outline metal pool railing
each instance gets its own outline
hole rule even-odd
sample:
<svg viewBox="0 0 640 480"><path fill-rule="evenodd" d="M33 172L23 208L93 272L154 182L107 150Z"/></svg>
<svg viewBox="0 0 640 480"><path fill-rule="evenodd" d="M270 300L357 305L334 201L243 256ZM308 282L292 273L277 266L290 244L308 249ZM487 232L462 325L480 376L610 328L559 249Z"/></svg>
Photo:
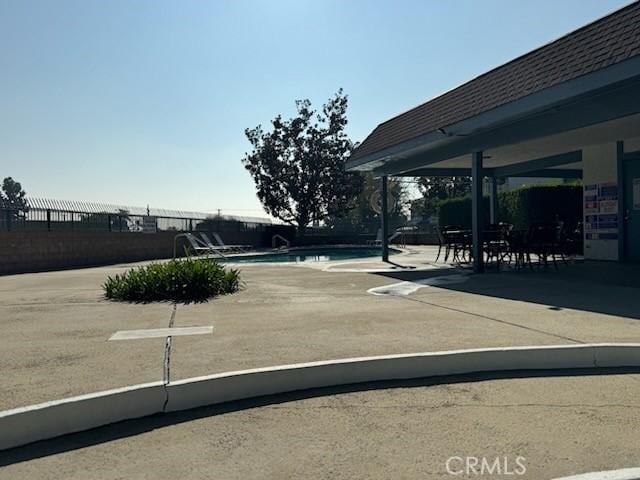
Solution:
<svg viewBox="0 0 640 480"><path fill-rule="evenodd" d="M281 235L277 234L273 235L271 240L272 248L276 248L276 241L279 240L283 242L286 246L288 249L290 246L290 241Z"/></svg>

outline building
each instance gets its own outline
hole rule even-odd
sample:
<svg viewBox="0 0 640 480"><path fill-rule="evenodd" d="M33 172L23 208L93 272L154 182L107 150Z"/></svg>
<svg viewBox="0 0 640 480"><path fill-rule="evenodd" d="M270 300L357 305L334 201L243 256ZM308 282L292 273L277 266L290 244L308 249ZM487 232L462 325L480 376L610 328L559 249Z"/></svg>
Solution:
<svg viewBox="0 0 640 480"><path fill-rule="evenodd" d="M584 186L584 225L585 259L640 261L640 2L635 2L539 48L494 69L444 94L378 125L348 160L347 168L351 171L371 171L382 178L383 190L388 176L471 175L473 180L474 270L483 271L481 250L482 182L486 176L494 186L498 177L537 177L582 178Z"/></svg>

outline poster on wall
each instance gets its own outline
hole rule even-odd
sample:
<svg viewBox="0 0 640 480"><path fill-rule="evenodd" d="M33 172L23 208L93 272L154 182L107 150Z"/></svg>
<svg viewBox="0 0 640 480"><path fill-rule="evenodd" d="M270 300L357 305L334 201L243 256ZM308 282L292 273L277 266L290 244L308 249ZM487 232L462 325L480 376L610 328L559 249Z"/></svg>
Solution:
<svg viewBox="0 0 640 480"><path fill-rule="evenodd" d="M586 215L596 213L598 213L598 185L585 185L584 190L584 214Z"/></svg>
<svg viewBox="0 0 640 480"><path fill-rule="evenodd" d="M609 182L607 183L584 185L584 213L585 217L584 230L586 240L618 240L618 187L616 183Z"/></svg>

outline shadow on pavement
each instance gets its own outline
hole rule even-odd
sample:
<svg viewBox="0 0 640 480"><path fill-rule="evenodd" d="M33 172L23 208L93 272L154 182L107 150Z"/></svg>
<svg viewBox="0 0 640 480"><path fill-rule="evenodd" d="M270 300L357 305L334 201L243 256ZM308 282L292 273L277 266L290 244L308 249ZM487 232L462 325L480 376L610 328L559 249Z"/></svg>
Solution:
<svg viewBox="0 0 640 480"><path fill-rule="evenodd" d="M640 319L640 263L594 262L586 262L578 264L562 265L556 271L553 267L529 269L496 271L490 268L483 275L472 275L468 282L438 286L438 288L453 291L546 305L552 310L572 309L624 317L634 319ZM382 272L374 274L401 281L412 281L462 272L460 268L425 272ZM470 269L463 269L470 273Z"/></svg>

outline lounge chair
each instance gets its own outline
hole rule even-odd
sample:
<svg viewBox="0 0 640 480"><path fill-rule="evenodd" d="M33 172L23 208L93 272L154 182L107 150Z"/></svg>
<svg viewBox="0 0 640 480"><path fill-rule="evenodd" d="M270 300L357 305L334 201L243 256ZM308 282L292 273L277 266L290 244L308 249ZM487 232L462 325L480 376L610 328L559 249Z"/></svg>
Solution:
<svg viewBox="0 0 640 480"><path fill-rule="evenodd" d="M219 234L213 231L211 234L217 243L217 245L213 243L205 232L200 232L200 235L205 243L205 245L210 248L228 252L246 252L254 247L251 245L226 245L222 240Z"/></svg>
<svg viewBox="0 0 640 480"><path fill-rule="evenodd" d="M379 228L377 231L377 235L375 240L369 240L367 241L367 245L374 245L378 246L382 244L382 229Z"/></svg>
<svg viewBox="0 0 640 480"><path fill-rule="evenodd" d="M204 243L191 233L187 233L183 235L187 240L193 252L194 253L199 256L202 255L210 255L225 256L221 253L221 249L216 247L212 245L208 245Z"/></svg>
<svg viewBox="0 0 640 480"><path fill-rule="evenodd" d="M211 250L216 251L224 251L228 253L232 253L237 251L236 249L225 246L221 246L213 243L205 232L200 232L201 239L197 240Z"/></svg>

